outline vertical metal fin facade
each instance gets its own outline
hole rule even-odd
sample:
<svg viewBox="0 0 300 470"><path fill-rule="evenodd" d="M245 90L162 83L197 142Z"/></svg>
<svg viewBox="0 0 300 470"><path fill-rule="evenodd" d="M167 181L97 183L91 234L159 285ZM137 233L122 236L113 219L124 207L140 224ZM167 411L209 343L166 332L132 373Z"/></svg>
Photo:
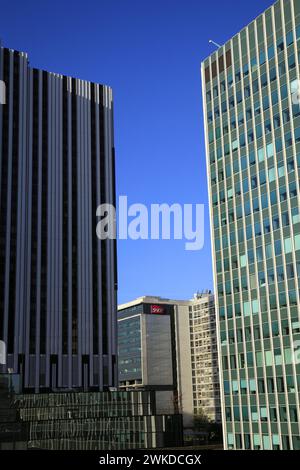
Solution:
<svg viewBox="0 0 300 470"><path fill-rule="evenodd" d="M39 391L76 388L101 390L116 385L116 249L114 240L99 241L96 234L96 207L103 203L115 204L113 120L113 105L111 88L102 85L30 68L26 54L4 48L0 48L0 79L6 84L6 104L0 106L0 339L6 342L8 354L7 363L1 372L6 372L8 368L22 375L24 390Z"/></svg>

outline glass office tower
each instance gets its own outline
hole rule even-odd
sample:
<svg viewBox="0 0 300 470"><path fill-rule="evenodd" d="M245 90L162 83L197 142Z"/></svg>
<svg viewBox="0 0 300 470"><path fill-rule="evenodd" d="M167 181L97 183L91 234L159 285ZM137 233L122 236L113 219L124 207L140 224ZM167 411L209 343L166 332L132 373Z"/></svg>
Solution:
<svg viewBox="0 0 300 470"><path fill-rule="evenodd" d="M203 62L202 69L212 243L222 390L222 411L225 447L229 449L300 449L299 408L300 373L300 316L299 293L300 259L300 202L299 183L300 161L300 110L299 87L300 31L300 0L280 0Z"/></svg>

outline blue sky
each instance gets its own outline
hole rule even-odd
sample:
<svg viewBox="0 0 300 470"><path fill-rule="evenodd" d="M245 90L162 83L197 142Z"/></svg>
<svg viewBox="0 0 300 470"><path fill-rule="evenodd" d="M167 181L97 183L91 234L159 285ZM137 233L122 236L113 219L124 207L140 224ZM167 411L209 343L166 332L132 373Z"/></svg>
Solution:
<svg viewBox="0 0 300 470"><path fill-rule="evenodd" d="M1 0L0 35L4 46L28 52L31 66L113 86L115 109L115 141L117 161L117 195L128 195L128 203L205 203L205 248L199 252L185 251L184 241L118 241L119 303L144 295L157 295L176 298L190 298L195 291L213 287L210 245L200 74L200 62L214 50L208 42L210 38L222 44L274 2L270 0L217 0L210 2L202 0L99 0L71 1L43 0Z"/></svg>

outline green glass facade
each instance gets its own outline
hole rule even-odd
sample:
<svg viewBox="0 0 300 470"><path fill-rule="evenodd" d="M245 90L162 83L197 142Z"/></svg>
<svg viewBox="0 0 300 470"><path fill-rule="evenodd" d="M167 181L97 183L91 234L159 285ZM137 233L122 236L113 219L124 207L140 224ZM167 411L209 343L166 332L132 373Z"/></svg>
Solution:
<svg viewBox="0 0 300 470"><path fill-rule="evenodd" d="M300 35L300 0L280 0L202 63L202 72L212 243L221 379L222 413L225 449L300 449L299 406L300 376L300 313L299 294L300 260L300 98L299 87Z"/></svg>

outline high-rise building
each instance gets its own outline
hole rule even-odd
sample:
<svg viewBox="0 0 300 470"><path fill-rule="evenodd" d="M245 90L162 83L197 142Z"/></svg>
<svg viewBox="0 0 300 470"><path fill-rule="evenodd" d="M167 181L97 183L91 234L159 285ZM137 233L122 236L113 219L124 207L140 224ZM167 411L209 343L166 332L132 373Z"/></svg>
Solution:
<svg viewBox="0 0 300 470"><path fill-rule="evenodd" d="M156 404L158 412L169 413L175 410L183 414L183 423L185 428L193 428L196 415L201 421L216 422L221 421L219 389L218 357L214 303L214 297L210 294L199 294L192 300L182 301L146 296L119 306L118 311L118 343L119 365L119 381L121 389L133 390L135 389L156 390Z"/></svg>
<svg viewBox="0 0 300 470"><path fill-rule="evenodd" d="M195 294L194 299L189 302L189 327L192 377L193 395L193 415L203 420L207 420L211 422L221 422L220 393L217 340L214 295L210 294ZM180 348L185 348L183 344Z"/></svg>
<svg viewBox="0 0 300 470"><path fill-rule="evenodd" d="M213 257L221 379L221 394L225 449L300 449L300 416L299 412L300 370L299 358L300 324L299 284L300 268L300 193L299 182L300 160L300 108L299 104L300 0L280 0L202 62L202 74Z"/></svg>
<svg viewBox="0 0 300 470"><path fill-rule="evenodd" d="M26 53L0 47L0 76L6 92L5 103L0 106L0 340L5 342L7 350L7 363L1 367L0 372L10 371L22 375L22 390L35 392L65 389L103 390L116 385L116 254L114 240L99 241L96 235L96 207L103 203L115 204L113 119L112 91L109 87L53 73L31 68Z"/></svg>
<svg viewBox="0 0 300 470"><path fill-rule="evenodd" d="M102 203L115 205L115 176L112 91L109 87L30 68L26 54L1 47L0 52L0 79L5 96L1 95L0 116L0 286L0 449L126 449L172 447L182 445L182 415L157 411L155 391L117 391L116 331L117 327L116 291L117 287L115 240L98 240L96 232L96 209Z"/></svg>

